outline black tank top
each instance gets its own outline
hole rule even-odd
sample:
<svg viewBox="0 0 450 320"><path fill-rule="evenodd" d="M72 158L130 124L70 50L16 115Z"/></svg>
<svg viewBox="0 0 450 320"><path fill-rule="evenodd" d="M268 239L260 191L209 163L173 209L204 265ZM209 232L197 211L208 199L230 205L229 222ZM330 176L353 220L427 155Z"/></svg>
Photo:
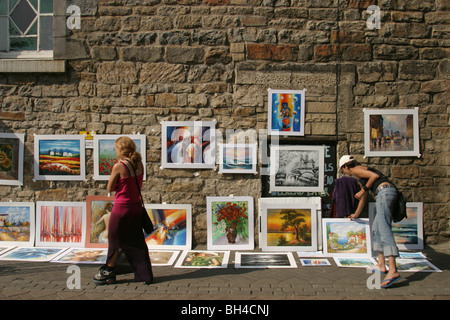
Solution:
<svg viewBox="0 0 450 320"><path fill-rule="evenodd" d="M378 170L373 168L368 167L368 170L373 172L379 175L379 177L374 183L370 189L375 195L377 189L379 185L386 182L391 183L389 179L382 173ZM362 186L366 186L367 182L368 182L368 178L360 178L360 184L361 182Z"/></svg>

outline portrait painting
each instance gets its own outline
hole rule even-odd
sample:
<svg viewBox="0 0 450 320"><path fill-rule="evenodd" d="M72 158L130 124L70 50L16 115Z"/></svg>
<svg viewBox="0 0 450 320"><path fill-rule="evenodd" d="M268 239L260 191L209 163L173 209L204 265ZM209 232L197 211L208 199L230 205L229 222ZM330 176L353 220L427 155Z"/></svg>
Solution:
<svg viewBox="0 0 450 320"><path fill-rule="evenodd" d="M219 172L222 173L240 174L255 173L257 172L257 144L223 144L219 146Z"/></svg>
<svg viewBox="0 0 450 320"><path fill-rule="evenodd" d="M56 257L51 260L51 262L62 263L85 264L105 264L107 257L107 249L79 248L70 248L66 251L65 251Z"/></svg>
<svg viewBox="0 0 450 320"><path fill-rule="evenodd" d="M265 252L235 252L235 268L297 268L297 264L291 252L271 252L273 253Z"/></svg>
<svg viewBox="0 0 450 320"><path fill-rule="evenodd" d="M23 186L23 172L24 150L24 134L12 133L0 133L0 185L10 185Z"/></svg>
<svg viewBox="0 0 450 320"><path fill-rule="evenodd" d="M33 246L35 239L35 204L32 202L0 202L0 246L7 246L11 245L18 246Z"/></svg>
<svg viewBox="0 0 450 320"><path fill-rule="evenodd" d="M114 202L114 196L86 196L86 235L85 248L108 248L108 227L112 209Z"/></svg>
<svg viewBox="0 0 450 320"><path fill-rule="evenodd" d="M254 222L253 197L240 196L238 197L207 197L207 246L208 250L252 250L254 247Z"/></svg>
<svg viewBox="0 0 450 320"><path fill-rule="evenodd" d="M306 90L276 90L268 89L268 129L270 135L302 136L304 135L305 109L305 96Z"/></svg>
<svg viewBox="0 0 450 320"><path fill-rule="evenodd" d="M228 251L213 251L191 250L186 250L181 253L180 257L177 261L175 267L178 268L206 268L210 269L221 268L227 268L230 252Z"/></svg>
<svg viewBox="0 0 450 320"><path fill-rule="evenodd" d="M78 180L85 180L85 139L83 135L34 135L34 180L63 180L67 181Z"/></svg>
<svg viewBox="0 0 450 320"><path fill-rule="evenodd" d="M418 107L413 109L364 109L364 135L365 157L371 157L394 156L420 156L419 125Z"/></svg>
<svg viewBox="0 0 450 320"><path fill-rule="evenodd" d="M215 122L209 121L164 121L162 124L162 147L161 168L183 168L210 169L215 168L216 163L215 144Z"/></svg>

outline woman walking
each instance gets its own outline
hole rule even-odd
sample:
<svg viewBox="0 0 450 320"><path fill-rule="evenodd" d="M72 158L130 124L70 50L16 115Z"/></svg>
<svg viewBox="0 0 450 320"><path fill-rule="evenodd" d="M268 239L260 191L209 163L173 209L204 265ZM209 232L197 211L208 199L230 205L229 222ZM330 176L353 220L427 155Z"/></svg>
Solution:
<svg viewBox="0 0 450 320"><path fill-rule="evenodd" d="M374 216L370 218L372 233L372 238L373 250L378 252L378 264L373 268L376 271L387 275L380 286L386 289L402 278L401 277L396 266L396 258L399 254L391 228L393 211L397 209L397 193L396 189L382 173L375 169L361 165L355 160L353 156L346 155L341 158L339 163L340 169L344 174L358 178L362 189L354 195L360 201L355 213L349 215L350 220L358 218L367 199L368 191L372 191L376 196L376 212ZM385 263L385 257L388 257L389 267L388 272Z"/></svg>
<svg viewBox="0 0 450 320"><path fill-rule="evenodd" d="M143 165L141 160L141 156L136 150L136 146L132 139L125 137L119 137L115 143L115 150L119 160L113 167L110 178L107 185L108 192L116 192L114 200L114 204L109 222L108 243L108 251L106 263L93 278L94 282L98 284L110 284L116 282L116 274L114 269L119 253L119 248L124 252L134 272L136 281L142 281L149 284L153 279L152 268L147 247L142 228L143 217L142 216L142 206L138 186L136 182L136 177L141 188L143 180Z"/></svg>

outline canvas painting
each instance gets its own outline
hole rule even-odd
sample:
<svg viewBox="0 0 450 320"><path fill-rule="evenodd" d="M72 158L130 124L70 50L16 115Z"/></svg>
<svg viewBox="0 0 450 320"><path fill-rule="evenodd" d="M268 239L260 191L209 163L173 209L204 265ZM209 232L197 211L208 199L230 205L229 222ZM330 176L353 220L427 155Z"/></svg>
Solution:
<svg viewBox="0 0 450 320"><path fill-rule="evenodd" d="M301 261L302 266L331 266L331 263L325 258L303 258L299 260Z"/></svg>
<svg viewBox="0 0 450 320"><path fill-rule="evenodd" d="M195 168L202 169L215 168L216 161L215 146L215 122L207 121L164 121L162 124L162 160L161 168Z"/></svg>
<svg viewBox="0 0 450 320"><path fill-rule="evenodd" d="M398 109L394 110L378 109L364 109L364 134L365 156L372 156L376 157L385 156L420 156L418 107L413 109Z"/></svg>
<svg viewBox="0 0 450 320"><path fill-rule="evenodd" d="M334 259L336 263L339 267L347 267L366 268L371 267L376 264L376 263L375 259L367 257L365 258L342 257L341 257L334 257Z"/></svg>
<svg viewBox="0 0 450 320"><path fill-rule="evenodd" d="M282 191L291 192L324 192L324 146L284 146L271 146L270 155L270 192Z"/></svg>
<svg viewBox="0 0 450 320"><path fill-rule="evenodd" d="M107 257L107 249L93 249L75 248L71 248L66 251L51 260L51 262L63 263L86 264L105 264Z"/></svg>
<svg viewBox="0 0 450 320"><path fill-rule="evenodd" d="M33 246L35 238L35 204L31 202L0 202L0 246L3 245L7 246L11 245L20 246Z"/></svg>
<svg viewBox="0 0 450 320"><path fill-rule="evenodd" d="M149 250L149 253L151 261L152 266L168 266L173 265L179 253L179 251L164 250Z"/></svg>
<svg viewBox="0 0 450 320"><path fill-rule="evenodd" d="M192 210L191 205L185 204L146 204L145 206L154 226L154 231L150 234L145 236L146 242L149 249L153 249L160 250L164 249L183 250L190 250L192 245Z"/></svg>
<svg viewBox="0 0 450 320"><path fill-rule="evenodd" d="M112 209L114 202L114 196L86 196L86 235L85 248L108 248L108 227Z"/></svg>
<svg viewBox="0 0 450 320"><path fill-rule="evenodd" d="M254 220L253 197L207 197L207 246L208 250L252 250L254 247Z"/></svg>
<svg viewBox="0 0 450 320"><path fill-rule="evenodd" d="M260 200L260 246L263 251L317 251L318 246L317 205L313 199L298 198L268 199L264 198Z"/></svg>
<svg viewBox="0 0 450 320"><path fill-rule="evenodd" d="M68 248L63 248L41 247L40 248L34 247L17 247L5 253L0 256L0 260L15 261L41 262L47 262L51 260L60 254Z"/></svg>
<svg viewBox="0 0 450 320"><path fill-rule="evenodd" d="M186 250L182 252L182 253L175 266L177 268L227 268L230 251L206 251L196 250L192 251Z"/></svg>
<svg viewBox="0 0 450 320"><path fill-rule="evenodd" d="M94 149L93 147L94 159L94 180L109 180L112 168L117 162L117 155L115 151L115 142L119 137L124 136L131 138L136 145L136 149L141 155L143 164L146 163L146 135L134 134L136 135L94 135L93 141ZM146 180L146 166L144 165L144 180Z"/></svg>
<svg viewBox="0 0 450 320"><path fill-rule="evenodd" d="M36 219L36 246L59 247L83 247L85 243L85 239L86 207L84 202L52 202L38 201L36 205L37 210Z"/></svg>
<svg viewBox="0 0 450 320"><path fill-rule="evenodd" d="M85 180L85 140L83 135L34 135L34 180L63 180L67 181L76 180Z"/></svg>
<svg viewBox="0 0 450 320"><path fill-rule="evenodd" d="M268 89L268 126L270 135L302 136L304 135L305 110L305 96L306 90L276 90Z"/></svg>
<svg viewBox="0 0 450 320"><path fill-rule="evenodd" d="M275 253L249 252L235 252L235 268L297 268L297 265L293 256L291 252Z"/></svg>
<svg viewBox="0 0 450 320"><path fill-rule="evenodd" d="M407 217L399 222L392 222L392 232L399 250L419 250L424 248L423 241L423 203L419 202L407 202L406 206L407 208ZM369 217L373 217L376 213L375 203L369 203Z"/></svg>
<svg viewBox="0 0 450 320"><path fill-rule="evenodd" d="M360 219L354 220L338 218L333 219L322 219L323 235L323 247L325 256L341 256L357 258L366 257L371 257L371 239L368 219Z"/></svg>
<svg viewBox="0 0 450 320"><path fill-rule="evenodd" d="M256 166L257 166L257 144L222 144L219 149L219 172L221 173L242 174L253 173L253 174L257 172Z"/></svg>
<svg viewBox="0 0 450 320"><path fill-rule="evenodd" d="M24 134L6 133L0 133L0 185L14 185L23 186L23 170L24 148Z"/></svg>
<svg viewBox="0 0 450 320"><path fill-rule="evenodd" d="M422 259L401 259L397 258L396 260L397 268L399 272L443 272L440 269L427 260L426 259L420 260Z"/></svg>

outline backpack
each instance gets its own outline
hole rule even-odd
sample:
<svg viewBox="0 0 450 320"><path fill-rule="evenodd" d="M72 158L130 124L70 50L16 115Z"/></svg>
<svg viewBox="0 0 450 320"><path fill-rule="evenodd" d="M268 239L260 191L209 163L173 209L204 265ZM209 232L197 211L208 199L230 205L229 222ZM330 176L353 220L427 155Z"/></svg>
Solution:
<svg viewBox="0 0 450 320"><path fill-rule="evenodd" d="M406 205L407 201L403 194L396 188L398 196L397 202L398 201L396 210L393 213L393 214L392 218L394 223L396 223L402 220L407 217L407 210Z"/></svg>

